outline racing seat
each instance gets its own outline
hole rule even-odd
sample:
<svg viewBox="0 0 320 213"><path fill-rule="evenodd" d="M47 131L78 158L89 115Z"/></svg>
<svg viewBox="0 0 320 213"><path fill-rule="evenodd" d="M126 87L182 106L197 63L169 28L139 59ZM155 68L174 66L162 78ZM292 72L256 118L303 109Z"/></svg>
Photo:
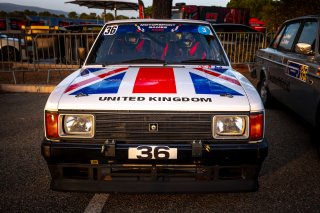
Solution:
<svg viewBox="0 0 320 213"><path fill-rule="evenodd" d="M141 39L138 43L135 48L135 51L136 53L145 55L146 57L150 56L152 52L151 48L151 44L150 40L146 39Z"/></svg>
<svg viewBox="0 0 320 213"><path fill-rule="evenodd" d="M113 44L110 50L110 55L115 55L124 54L126 53L125 42L124 43L123 39L116 39Z"/></svg>
<svg viewBox="0 0 320 213"><path fill-rule="evenodd" d="M202 44L198 41L196 42L190 47L189 51L189 55L191 58L198 59L205 59L207 55L206 51Z"/></svg>
<svg viewBox="0 0 320 213"><path fill-rule="evenodd" d="M176 57L180 57L182 54L182 53L175 41L170 41L168 42L167 42L164 48L161 56L161 60L167 60L171 61L175 60Z"/></svg>

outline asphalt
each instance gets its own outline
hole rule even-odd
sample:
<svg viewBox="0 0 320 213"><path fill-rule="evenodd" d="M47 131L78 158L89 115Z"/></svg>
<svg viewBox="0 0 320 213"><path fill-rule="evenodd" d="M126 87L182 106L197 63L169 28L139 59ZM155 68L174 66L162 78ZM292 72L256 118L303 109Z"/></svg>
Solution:
<svg viewBox="0 0 320 213"><path fill-rule="evenodd" d="M0 91L5 92L19 92L38 93L51 93L55 87L55 85L46 85L28 84L0 84Z"/></svg>

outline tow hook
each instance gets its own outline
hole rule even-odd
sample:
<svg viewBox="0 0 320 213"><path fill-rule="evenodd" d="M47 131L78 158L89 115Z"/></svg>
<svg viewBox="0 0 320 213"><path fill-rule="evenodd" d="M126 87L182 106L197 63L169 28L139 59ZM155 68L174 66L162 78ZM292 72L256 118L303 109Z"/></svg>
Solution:
<svg viewBox="0 0 320 213"><path fill-rule="evenodd" d="M202 157L202 142L200 139L199 141L195 140L192 143L192 157Z"/></svg>
<svg viewBox="0 0 320 213"><path fill-rule="evenodd" d="M115 140L109 140L107 139L104 143L104 145L102 145L101 150L101 154L103 154L108 157L115 157Z"/></svg>

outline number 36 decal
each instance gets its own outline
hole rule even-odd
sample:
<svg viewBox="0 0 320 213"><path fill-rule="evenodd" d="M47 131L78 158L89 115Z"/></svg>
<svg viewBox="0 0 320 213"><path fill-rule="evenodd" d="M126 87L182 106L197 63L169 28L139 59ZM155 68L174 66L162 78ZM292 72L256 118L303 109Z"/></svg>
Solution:
<svg viewBox="0 0 320 213"><path fill-rule="evenodd" d="M170 148L167 146L155 146L143 145L133 148L129 148L128 151L128 159L136 159L149 160L154 159L158 160L177 159L177 148Z"/></svg>
<svg viewBox="0 0 320 213"><path fill-rule="evenodd" d="M105 28L104 35L113 35L117 32L118 28L118 26L114 25L112 26L108 26Z"/></svg>

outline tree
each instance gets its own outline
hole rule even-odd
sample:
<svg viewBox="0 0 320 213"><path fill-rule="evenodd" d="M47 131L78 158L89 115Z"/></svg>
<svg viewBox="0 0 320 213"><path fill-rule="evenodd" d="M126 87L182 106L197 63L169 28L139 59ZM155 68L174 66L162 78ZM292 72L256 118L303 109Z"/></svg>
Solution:
<svg viewBox="0 0 320 213"><path fill-rule="evenodd" d="M237 8L248 8L250 11L250 16L259 18L266 22L269 31L274 31L286 20L296 17L308 15L313 14L318 14L320 10L320 0L310 0L306 3L305 1L289 0L230 0L226 7Z"/></svg>
<svg viewBox="0 0 320 213"><path fill-rule="evenodd" d="M263 8L265 5L269 5L274 0L230 0L230 1L227 5L227 7L232 8L245 8L250 10L250 16L253 17L261 18L261 12Z"/></svg>
<svg viewBox="0 0 320 213"><path fill-rule="evenodd" d="M102 16L103 18L103 14L105 17L105 21L109 21L114 20L114 15L111 13L107 13L104 15L103 13Z"/></svg>
<svg viewBox="0 0 320 213"><path fill-rule="evenodd" d="M68 13L68 18L70 18L77 19L78 17L77 13L74 11Z"/></svg>
<svg viewBox="0 0 320 213"><path fill-rule="evenodd" d="M0 11L0 18L6 18L8 16L7 12L3 11Z"/></svg>
<svg viewBox="0 0 320 213"><path fill-rule="evenodd" d="M152 17L153 7L151 6L144 8L144 14L145 18L149 18Z"/></svg>
<svg viewBox="0 0 320 213"><path fill-rule="evenodd" d="M79 17L81 19L89 19L87 14L85 13L81 13Z"/></svg>
<svg viewBox="0 0 320 213"><path fill-rule="evenodd" d="M42 11L44 12L39 12L39 16L46 17L50 17L54 14L51 14L51 13L47 11Z"/></svg>
<svg viewBox="0 0 320 213"><path fill-rule="evenodd" d="M153 0L153 11L152 16L153 18L157 18L170 19L171 18L172 0Z"/></svg>
<svg viewBox="0 0 320 213"><path fill-rule="evenodd" d="M115 18L118 20L125 19L129 19L129 17L123 15L119 15Z"/></svg>
<svg viewBox="0 0 320 213"><path fill-rule="evenodd" d="M37 12L28 10L24 10L25 15L29 16L29 15L33 16L37 16L39 14Z"/></svg>

